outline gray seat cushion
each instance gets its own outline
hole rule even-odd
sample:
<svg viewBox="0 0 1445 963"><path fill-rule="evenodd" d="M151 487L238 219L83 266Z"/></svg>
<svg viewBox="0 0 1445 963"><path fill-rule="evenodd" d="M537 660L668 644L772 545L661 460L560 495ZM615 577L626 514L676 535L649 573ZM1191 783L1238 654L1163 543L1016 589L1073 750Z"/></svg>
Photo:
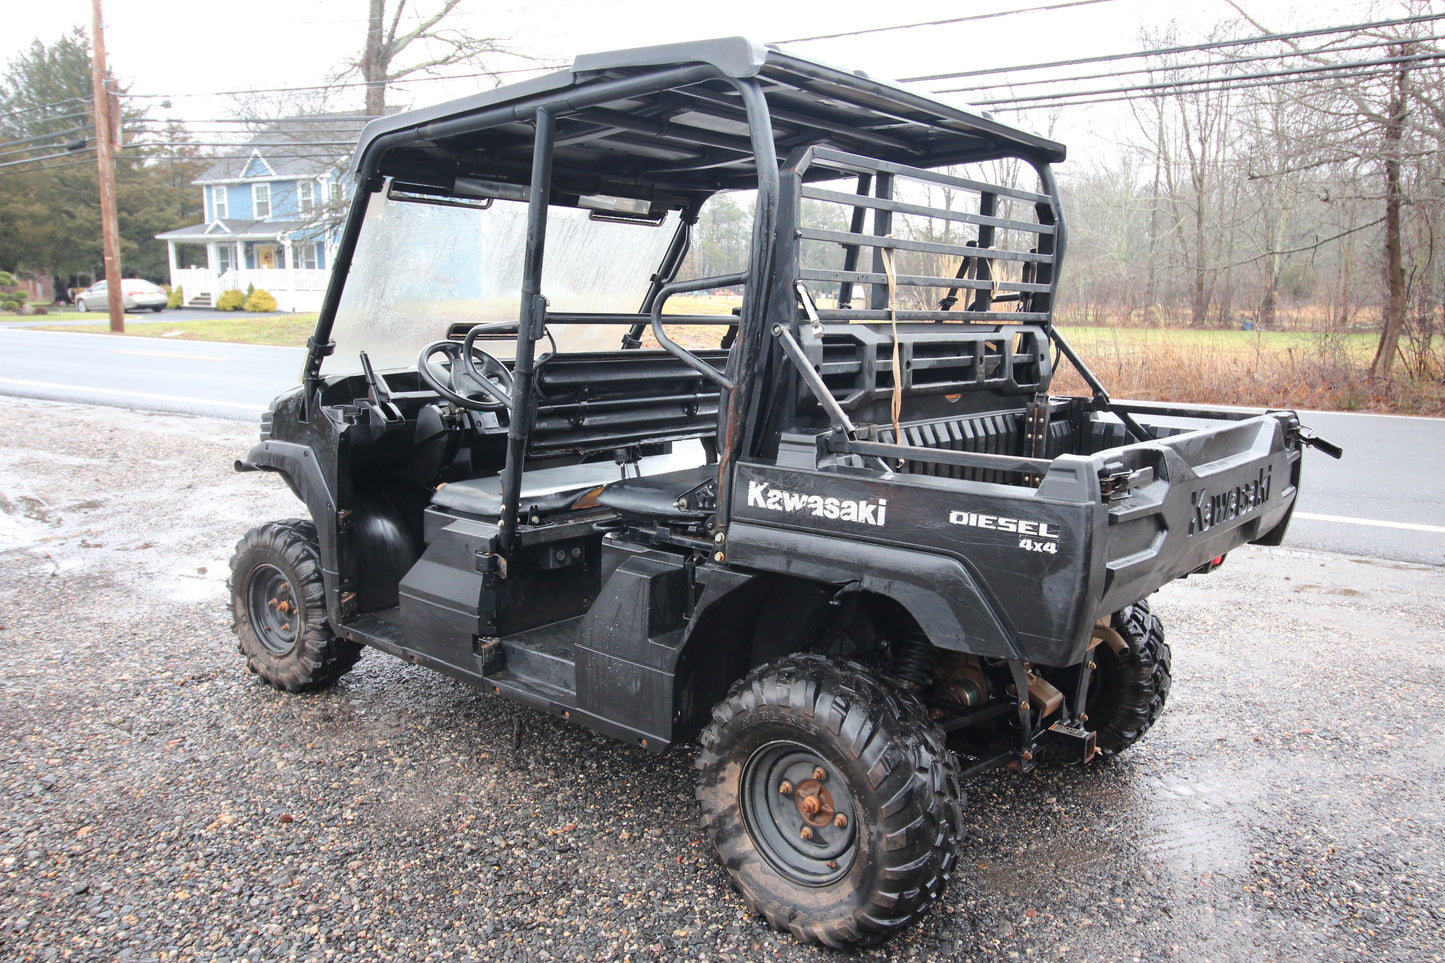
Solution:
<svg viewBox="0 0 1445 963"><path fill-rule="evenodd" d="M520 515L528 516L545 516L569 510L587 494L620 477L620 467L612 462L597 462L580 465L559 467L528 472L523 475ZM453 482L438 489L432 498L432 504L449 511L488 518L498 518L501 511L501 479L499 475Z"/></svg>
<svg viewBox="0 0 1445 963"><path fill-rule="evenodd" d="M695 467L616 481L605 487L596 499L596 503L628 516L669 519L695 519L705 517L716 509L716 484L719 468L715 465L703 464Z"/></svg>
<svg viewBox="0 0 1445 963"><path fill-rule="evenodd" d="M544 517L573 509L586 496L611 483L646 481L646 477L622 479L622 468L616 462L604 460L582 464L555 467L525 472L522 479L520 515ZM501 510L501 477L497 475L454 482L439 488L432 497L432 505L448 511L492 519L499 517ZM681 444L674 453L644 457L638 462L637 469L643 472L674 474L679 466L691 467L704 458L701 445Z"/></svg>

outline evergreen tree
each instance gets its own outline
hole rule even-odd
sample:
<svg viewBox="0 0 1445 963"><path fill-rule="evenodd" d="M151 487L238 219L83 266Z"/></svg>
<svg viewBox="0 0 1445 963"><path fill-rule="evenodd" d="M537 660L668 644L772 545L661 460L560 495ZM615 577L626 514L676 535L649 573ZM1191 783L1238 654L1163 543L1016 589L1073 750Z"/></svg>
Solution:
<svg viewBox="0 0 1445 963"><path fill-rule="evenodd" d="M75 275L98 277L102 263L98 176L93 150L95 134L91 98L91 60L87 33L80 27L49 44L37 40L8 63L0 90L0 164L11 164L0 168L0 270L53 273L64 283ZM122 274L167 281L166 249L153 235L198 221L201 216L201 194L190 182L206 165L184 130L171 126L152 131L144 112L127 106L121 89L123 142L116 161L117 206L120 220Z"/></svg>

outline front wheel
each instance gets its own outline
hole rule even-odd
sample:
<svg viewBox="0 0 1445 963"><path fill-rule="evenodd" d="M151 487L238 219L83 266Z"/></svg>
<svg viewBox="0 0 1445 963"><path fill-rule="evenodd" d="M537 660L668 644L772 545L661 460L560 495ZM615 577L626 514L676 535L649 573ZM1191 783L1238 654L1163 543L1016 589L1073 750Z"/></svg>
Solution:
<svg viewBox="0 0 1445 963"><path fill-rule="evenodd" d="M328 623L316 527L308 521L293 520L269 523L250 530L238 543L230 564L234 628L249 669L274 688L295 692L329 687L359 660L362 646L334 635Z"/></svg>
<svg viewBox="0 0 1445 963"><path fill-rule="evenodd" d="M710 841L744 899L774 927L810 942L843 947L877 942L920 918L945 889L962 833L962 800L956 760L914 696L854 664L839 664L818 655L795 655L759 667L738 683L713 710L713 723L702 732L697 795Z"/></svg>
<svg viewBox="0 0 1445 963"><path fill-rule="evenodd" d="M88 312L88 309L86 301L82 299L78 299L75 303L76 310L83 313Z"/></svg>

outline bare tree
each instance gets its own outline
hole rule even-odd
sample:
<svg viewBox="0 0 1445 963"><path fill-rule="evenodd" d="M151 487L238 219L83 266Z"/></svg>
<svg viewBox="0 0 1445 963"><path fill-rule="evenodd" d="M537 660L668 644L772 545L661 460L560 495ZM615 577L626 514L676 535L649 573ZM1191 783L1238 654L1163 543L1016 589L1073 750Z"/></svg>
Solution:
<svg viewBox="0 0 1445 963"><path fill-rule="evenodd" d="M369 115L385 114L387 88L398 81L419 74L435 75L440 69L460 64L472 64L484 73L495 75L485 67L484 58L495 54L519 56L500 39L475 37L464 30L446 25L447 18L453 14L462 0L442 0L440 7L427 14L413 12L412 18L405 18L408 0L396 0L388 13L388 0L368 0L367 34L360 57L345 64L339 78L359 73L366 86L365 113ZM414 53L425 50L420 59L407 61L402 55L409 49Z"/></svg>
<svg viewBox="0 0 1445 963"><path fill-rule="evenodd" d="M1227 88L1202 88L1153 99L1137 111L1141 130L1154 161L1161 228L1171 232L1185 273L1191 326L1205 325L1228 252L1237 195L1227 178L1237 133L1231 93ZM1162 64L1170 81L1197 79L1197 69L1185 69L1186 62L1165 58ZM1151 248L1161 240L1151 232ZM1223 39L1218 28L1211 39ZM1158 38L1146 37L1157 44Z"/></svg>
<svg viewBox="0 0 1445 963"><path fill-rule="evenodd" d="M1328 68L1340 66L1340 59L1324 53L1303 51L1297 42L1285 41L1291 49L1322 69L1318 80L1299 85L1295 100L1302 113L1307 113L1310 130L1302 135L1308 147L1323 156L1335 158L1336 168L1372 171L1381 189L1372 198L1382 205L1383 230L1380 269L1382 301L1381 337L1369 370L1374 378L1388 378L1408 322L1412 278L1432 276L1434 245L1417 248L1410 244L1406 221L1425 218L1438 225L1440 213L1438 179L1422 191L1412 190L1410 185L1426 186L1432 181L1422 167L1438 169L1440 144L1445 143L1444 112L1439 106L1440 74L1430 57L1439 58L1439 48L1418 35L1425 29L1417 24L1366 33L1359 36L1388 42L1379 66L1387 67L1372 74L1342 70L1339 77L1332 76ZM1269 30L1234 2L1241 16L1258 29Z"/></svg>

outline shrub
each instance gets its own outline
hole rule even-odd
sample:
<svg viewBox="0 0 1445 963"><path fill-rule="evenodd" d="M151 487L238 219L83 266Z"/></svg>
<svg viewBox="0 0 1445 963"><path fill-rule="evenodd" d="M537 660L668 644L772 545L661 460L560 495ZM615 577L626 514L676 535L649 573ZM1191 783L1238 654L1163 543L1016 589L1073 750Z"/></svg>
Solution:
<svg viewBox="0 0 1445 963"><path fill-rule="evenodd" d="M166 306L169 309L175 309L181 307L184 303L185 298L183 286L178 285L168 291L168 298Z"/></svg>
<svg viewBox="0 0 1445 963"><path fill-rule="evenodd" d="M18 312L22 310L28 298L28 292L21 290L9 290L13 288L18 288L18 280L9 272L0 271L0 310Z"/></svg>
<svg viewBox="0 0 1445 963"><path fill-rule="evenodd" d="M276 310L278 306L276 299L268 292L263 289L254 289L245 297L243 305L245 311L252 312L271 312Z"/></svg>
<svg viewBox="0 0 1445 963"><path fill-rule="evenodd" d="M215 306L217 310L233 311L241 309L246 300L245 294L237 289L231 289L222 293L216 300Z"/></svg>

